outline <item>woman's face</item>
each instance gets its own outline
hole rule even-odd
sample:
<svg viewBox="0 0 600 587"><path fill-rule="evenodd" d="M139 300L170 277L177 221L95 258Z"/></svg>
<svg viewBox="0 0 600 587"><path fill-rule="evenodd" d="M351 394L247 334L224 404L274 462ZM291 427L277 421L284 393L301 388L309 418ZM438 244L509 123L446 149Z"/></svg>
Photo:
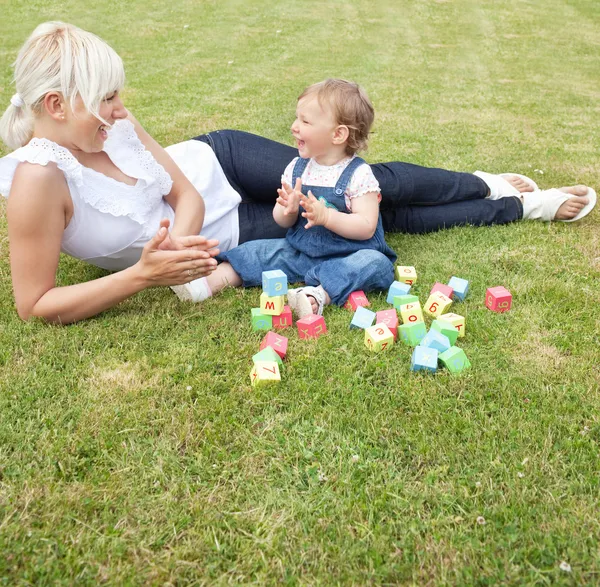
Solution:
<svg viewBox="0 0 600 587"><path fill-rule="evenodd" d="M75 100L74 111L68 105L65 112L65 117L67 125L66 130L70 144L69 149L78 150L88 153L102 152L107 136L107 126L95 116L87 111L79 95ZM118 91L105 97L99 105L99 115L110 124L120 119L126 118L128 114L118 93Z"/></svg>

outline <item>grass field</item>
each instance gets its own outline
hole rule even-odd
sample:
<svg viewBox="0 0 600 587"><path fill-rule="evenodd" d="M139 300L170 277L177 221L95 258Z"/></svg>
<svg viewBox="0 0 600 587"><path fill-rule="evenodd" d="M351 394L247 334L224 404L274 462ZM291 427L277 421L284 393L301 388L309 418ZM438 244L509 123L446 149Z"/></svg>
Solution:
<svg viewBox="0 0 600 587"><path fill-rule="evenodd" d="M465 227L424 236L389 235L401 264L417 266L422 300L433 283L457 274L472 281L471 295L455 309L467 317L468 335L462 344L474 367L461 376L410 374L410 348L397 346L386 356L367 355L360 334L348 330L349 312L327 309L328 337L304 343L291 331L289 357L280 386L253 390L248 375L261 335L250 330L249 310L258 304L259 290L232 290L199 306L181 304L168 289L148 290L96 318L64 328L18 320L11 289L4 205L0 206L0 584L420 584L598 584L600 580L599 520L600 406L600 244L598 210L578 225L527 223L481 229ZM124 57L128 78L125 103L164 146L210 130L235 127L289 143L295 98L305 86L328 76L349 77L366 86L378 113L368 158L372 162L393 159L460 170L513 171L532 175L543 187L584 183L600 187L600 77L600 4L587 0L259 1L251 0L98 3L1 0L0 103L6 106L13 91L10 66L23 40L41 20L64 19L98 33ZM483 308L484 289L501 283L513 292L514 310L500 316ZM103 275L102 271L66 257L61 260L58 281L67 285ZM374 309L386 309L385 295L371 295Z"/></svg>

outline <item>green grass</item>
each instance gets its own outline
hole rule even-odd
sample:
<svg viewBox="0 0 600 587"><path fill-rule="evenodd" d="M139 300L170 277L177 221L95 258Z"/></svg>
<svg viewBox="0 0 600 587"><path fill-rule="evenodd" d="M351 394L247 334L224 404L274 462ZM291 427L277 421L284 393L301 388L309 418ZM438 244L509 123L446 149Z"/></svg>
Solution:
<svg viewBox="0 0 600 587"><path fill-rule="evenodd" d="M265 584L597 584L600 580L599 521L600 246L598 212L578 225L524 223L483 229L461 228L425 236L393 235L389 240L403 263L419 270L418 292L423 300L432 284L458 274L472 281L471 295L455 309L468 317L468 335L462 344L474 367L461 376L410 374L408 347L397 346L386 356L368 355L358 332L348 330L349 314L343 309L327 309L328 337L305 343L292 331L282 385L254 390L249 387L250 362L262 336L249 328L249 309L258 304L259 290L230 291L199 306L181 304L168 289L148 290L96 318L66 328L18 320L11 289L5 216L2 208L0 248L0 583L5 584ZM125 59L128 77L126 104L163 145L218 128L239 128L287 142L297 94L308 84L333 75L354 79L368 88L378 116L368 158L372 161L395 159L461 170L513 171L530 174L545 187L582 182L600 187L598 58L600 6L588 0L323 1L121 2L90 3L4 0L0 60L0 102L9 104L11 64L21 43L39 21L60 18L92 30L110 42ZM482 307L485 288L502 283L513 292L514 310L496 316ZM104 272L66 257L61 260L58 281L67 284L98 277ZM372 295L375 309L387 308L384 295ZM569 561L571 573L559 569L561 561Z"/></svg>

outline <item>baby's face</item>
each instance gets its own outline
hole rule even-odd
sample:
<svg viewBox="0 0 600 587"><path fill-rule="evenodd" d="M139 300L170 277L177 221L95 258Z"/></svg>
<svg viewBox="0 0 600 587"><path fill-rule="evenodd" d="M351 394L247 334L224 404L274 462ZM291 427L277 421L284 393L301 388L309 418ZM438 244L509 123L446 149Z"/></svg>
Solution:
<svg viewBox="0 0 600 587"><path fill-rule="evenodd" d="M296 141L300 156L304 158L317 158L328 154L335 146L333 140L334 132L338 125L330 108L325 105L321 105L315 95L309 95L299 100L296 112L296 118L291 127L291 131Z"/></svg>

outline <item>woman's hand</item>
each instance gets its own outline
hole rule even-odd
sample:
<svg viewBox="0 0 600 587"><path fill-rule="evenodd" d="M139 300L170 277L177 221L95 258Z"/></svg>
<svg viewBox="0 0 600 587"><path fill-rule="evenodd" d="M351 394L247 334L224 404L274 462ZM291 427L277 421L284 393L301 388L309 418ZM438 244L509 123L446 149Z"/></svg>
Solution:
<svg viewBox="0 0 600 587"><path fill-rule="evenodd" d="M308 220L305 228L308 229L314 226L325 226L326 222L328 221L330 209L321 201L316 199L312 192L310 190L307 197L302 194L301 193L300 202L305 211L301 215Z"/></svg>
<svg viewBox="0 0 600 587"><path fill-rule="evenodd" d="M302 194L302 183L300 178L297 178L295 186L293 187L285 182L282 183L282 188L278 189L278 196L276 203L280 205L284 208L283 215L294 215L298 213L300 201Z"/></svg>
<svg viewBox="0 0 600 587"><path fill-rule="evenodd" d="M200 235L178 236L168 232L166 237L159 246L159 250L172 251L190 249L209 252L210 256L215 257L218 253L217 249L215 253L213 250L218 244L218 240L214 239L208 239ZM160 226L168 229L170 225L170 221L166 218L160 221Z"/></svg>

